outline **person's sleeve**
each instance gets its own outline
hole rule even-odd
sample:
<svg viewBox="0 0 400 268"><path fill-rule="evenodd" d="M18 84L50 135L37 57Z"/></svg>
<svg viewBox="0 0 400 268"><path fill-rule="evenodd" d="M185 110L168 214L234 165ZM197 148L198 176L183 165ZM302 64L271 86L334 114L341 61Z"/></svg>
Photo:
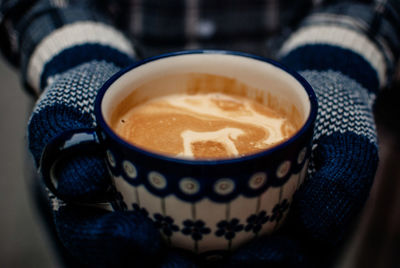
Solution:
<svg viewBox="0 0 400 268"><path fill-rule="evenodd" d="M131 43L126 37L123 32L114 27L112 18L98 8L104 1L62 1L40 0L5 0L0 2L0 25L1 51L4 57L12 64L20 69L23 82L26 88L38 96L52 78L56 75L81 64L95 60L109 62L119 67L125 67L135 56L135 51Z"/></svg>
<svg viewBox="0 0 400 268"><path fill-rule="evenodd" d="M385 86L391 79L394 73L400 49L400 0L384 0L382 1L324 1L329 4L324 4L304 20L299 28L284 44L280 53L282 58L297 70L314 69L324 70L329 69L340 71L359 82L369 90L375 91Z"/></svg>

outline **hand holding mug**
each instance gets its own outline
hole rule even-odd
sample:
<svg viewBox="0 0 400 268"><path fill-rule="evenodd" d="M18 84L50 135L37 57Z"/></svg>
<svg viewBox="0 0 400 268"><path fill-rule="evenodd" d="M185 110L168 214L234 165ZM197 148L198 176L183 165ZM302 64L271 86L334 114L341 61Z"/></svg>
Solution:
<svg viewBox="0 0 400 268"><path fill-rule="evenodd" d="M244 54L212 51L190 51L157 57L140 62L114 75L99 92L95 103L96 129L83 129L66 132L51 141L45 150L41 162L41 169L47 185L52 192L57 194L57 162L74 150L88 151L93 148L99 151L103 150L119 199L111 204L113 210L135 210L145 214L153 220L169 245L208 255L231 250L256 237L277 230L289 208L293 195L303 182L311 149L311 141L317 110L316 98L309 84L299 75L272 61Z"/></svg>

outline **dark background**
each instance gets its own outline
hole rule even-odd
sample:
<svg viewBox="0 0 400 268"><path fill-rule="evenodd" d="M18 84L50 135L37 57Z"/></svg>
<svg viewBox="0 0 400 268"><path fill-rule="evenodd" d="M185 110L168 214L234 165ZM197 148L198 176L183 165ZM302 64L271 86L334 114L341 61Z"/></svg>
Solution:
<svg viewBox="0 0 400 268"><path fill-rule="evenodd" d="M28 190L29 187L26 166L23 161L31 161L26 153L26 122L27 122L31 105L31 98L22 90L20 80L16 71L11 68L3 59L0 59L0 167L1 174L0 177L0 267L44 267L60 267L50 245L48 236L45 232L43 223L40 218L35 206L32 195Z"/></svg>

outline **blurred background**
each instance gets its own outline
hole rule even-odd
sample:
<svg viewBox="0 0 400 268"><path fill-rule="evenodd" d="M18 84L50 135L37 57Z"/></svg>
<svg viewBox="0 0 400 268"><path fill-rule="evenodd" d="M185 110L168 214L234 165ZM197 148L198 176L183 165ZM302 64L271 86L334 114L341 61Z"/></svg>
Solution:
<svg viewBox="0 0 400 268"><path fill-rule="evenodd" d="M3 214L0 218L0 267L39 267L43 268L50 267L60 267L52 248L44 223L39 216L32 192L28 190L30 185L27 167L24 162L31 161L26 149L26 125L32 100L23 90L18 75L4 60L0 58L0 129L0 146L1 150L0 159L0 210Z"/></svg>

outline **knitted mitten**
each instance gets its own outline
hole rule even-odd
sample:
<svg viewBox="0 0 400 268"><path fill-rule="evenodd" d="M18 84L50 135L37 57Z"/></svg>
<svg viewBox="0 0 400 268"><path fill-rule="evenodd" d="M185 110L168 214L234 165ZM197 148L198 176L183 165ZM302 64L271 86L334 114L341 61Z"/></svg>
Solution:
<svg viewBox="0 0 400 268"><path fill-rule="evenodd" d="M286 41L281 50L281 61L293 69L297 70L311 85L315 91L319 102L319 110L316 124L308 178L294 197L286 224L278 234L247 244L235 253L229 263L229 267L263 267L267 264L283 267L325 267L333 261L339 249L367 198L376 171L378 159L377 142L372 110L372 105L378 90L386 84L394 66L394 57L398 55L398 48L391 50L399 41L399 35L384 36L388 32L396 33L388 22L382 18L378 21L379 16L372 16L370 7L364 5L352 6L348 4L340 4L314 14L307 19L299 30ZM390 5L375 10L387 14L394 14ZM365 25L371 25L370 29L360 29L358 22L351 17L364 20Z"/></svg>

